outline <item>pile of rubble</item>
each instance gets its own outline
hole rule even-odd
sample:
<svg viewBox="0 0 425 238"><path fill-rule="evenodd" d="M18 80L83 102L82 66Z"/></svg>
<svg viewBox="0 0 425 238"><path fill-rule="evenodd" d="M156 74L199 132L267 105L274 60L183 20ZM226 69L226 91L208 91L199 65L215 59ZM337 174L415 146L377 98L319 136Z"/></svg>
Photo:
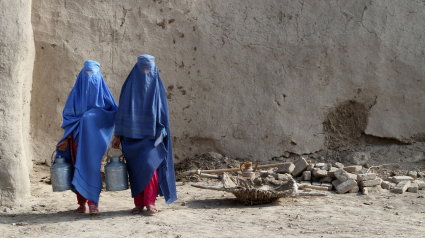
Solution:
<svg viewBox="0 0 425 238"><path fill-rule="evenodd" d="M370 173L369 169L364 168L361 165L347 166L337 162L332 165L327 163L312 163L302 157L293 163L289 163L282 165L275 171L271 170L265 171L260 171L261 176L286 181L293 177L297 182L299 188L308 191L312 189L323 190L330 190L334 189L338 193L356 193L360 191L364 194L372 192L379 192L383 189L392 190L396 193L412 192L416 193L421 189L425 189L425 182L417 179L418 175L416 171L409 171L406 176L398 176L388 177L384 180L378 177L376 173Z"/></svg>

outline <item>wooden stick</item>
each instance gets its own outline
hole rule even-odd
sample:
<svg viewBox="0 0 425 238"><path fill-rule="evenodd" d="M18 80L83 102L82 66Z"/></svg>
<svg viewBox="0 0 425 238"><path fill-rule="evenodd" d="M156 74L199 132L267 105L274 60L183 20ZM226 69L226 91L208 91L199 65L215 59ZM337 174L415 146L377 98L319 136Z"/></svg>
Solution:
<svg viewBox="0 0 425 238"><path fill-rule="evenodd" d="M204 174L203 175L201 172L200 177L210 178L215 179L222 179L222 176L218 175Z"/></svg>
<svg viewBox="0 0 425 238"><path fill-rule="evenodd" d="M241 171L240 168L230 168L228 169L207 170L192 170L187 172L186 174L187 176L193 174L210 173L217 173L230 172L234 172ZM272 164L266 165L260 165L256 168L258 169L267 168L278 167L284 164L293 163L291 162L285 162L283 163Z"/></svg>
<svg viewBox="0 0 425 238"><path fill-rule="evenodd" d="M219 187L207 186L195 184L191 184L191 186L204 189L217 190L223 190L224 192L224 188L223 187Z"/></svg>
<svg viewBox="0 0 425 238"><path fill-rule="evenodd" d="M300 187L298 188L307 188L319 190L329 190L329 188L328 187L320 186L310 185L306 184L302 184L298 186Z"/></svg>
<svg viewBox="0 0 425 238"><path fill-rule="evenodd" d="M319 193L303 192L298 192L297 195L300 196L326 196L326 194L324 193Z"/></svg>

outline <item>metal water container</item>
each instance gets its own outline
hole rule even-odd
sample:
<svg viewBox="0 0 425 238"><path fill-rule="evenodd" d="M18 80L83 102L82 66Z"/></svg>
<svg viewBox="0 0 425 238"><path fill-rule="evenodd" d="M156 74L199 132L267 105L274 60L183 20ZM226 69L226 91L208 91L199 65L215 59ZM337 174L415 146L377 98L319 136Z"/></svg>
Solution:
<svg viewBox="0 0 425 238"><path fill-rule="evenodd" d="M120 156L114 156L110 157L108 156L109 160L109 164L108 162L104 167L105 173L106 191L118 191L125 190L129 188L128 183L127 167L125 163L121 160Z"/></svg>
<svg viewBox="0 0 425 238"><path fill-rule="evenodd" d="M53 192L57 192L62 191L69 190L72 188L73 170L74 172L73 166L69 163L67 163L63 157L59 156L58 158L55 158L55 163L51 166L50 170L52 187L53 187Z"/></svg>

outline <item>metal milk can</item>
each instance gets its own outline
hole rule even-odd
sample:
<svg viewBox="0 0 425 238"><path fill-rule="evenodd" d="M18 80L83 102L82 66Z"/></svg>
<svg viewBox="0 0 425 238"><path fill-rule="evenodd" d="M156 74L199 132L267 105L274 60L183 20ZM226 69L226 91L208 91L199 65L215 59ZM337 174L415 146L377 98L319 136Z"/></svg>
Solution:
<svg viewBox="0 0 425 238"><path fill-rule="evenodd" d="M70 190L72 187L73 172L74 172L73 166L69 163L66 162L64 157L58 156L60 157L55 158L55 163L51 166L50 170L52 189L53 187L53 192L57 192L61 191Z"/></svg>
<svg viewBox="0 0 425 238"><path fill-rule="evenodd" d="M105 174L106 190L109 191L118 191L125 190L129 188L128 183L127 167L125 163L123 162L124 160L121 161L121 156L111 156L113 157L108 156L108 154L109 150L108 149L107 156L109 158L109 162L104 166Z"/></svg>
<svg viewBox="0 0 425 238"><path fill-rule="evenodd" d="M242 172L242 176L244 177L251 178L255 178L255 172L259 163L258 161L256 165L256 166L253 170L252 167L252 162L248 162L250 161L242 163L241 162L240 169ZM242 167L244 164L244 169L242 169Z"/></svg>

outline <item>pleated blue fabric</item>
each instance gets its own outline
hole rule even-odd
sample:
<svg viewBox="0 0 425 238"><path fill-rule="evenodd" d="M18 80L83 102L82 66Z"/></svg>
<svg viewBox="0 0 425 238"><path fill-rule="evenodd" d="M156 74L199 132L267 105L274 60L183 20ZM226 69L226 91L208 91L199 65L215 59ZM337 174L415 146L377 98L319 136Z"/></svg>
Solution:
<svg viewBox="0 0 425 238"><path fill-rule="evenodd" d="M87 199L98 204L100 194L102 187L102 182L100 169L102 158L110 142L113 132L115 114L117 110L117 105L99 69L100 65L97 61L88 60L84 64L84 68L80 71L75 84L67 99L63 113L63 123L61 127L65 130L64 136L60 141L68 137L72 131L75 142L78 142L78 152L76 157L76 161L74 175L72 183L80 194Z"/></svg>
<svg viewBox="0 0 425 238"><path fill-rule="evenodd" d="M167 204L171 203L177 199L175 176L169 120L167 99L165 89L158 72L155 62L155 58L150 55L140 55L137 62L128 76L122 87L119 104L115 119L115 134L123 136L121 142L129 173L132 195L134 197L141 193L152 177L155 170L157 170L159 187L160 191L164 197ZM163 142L156 146L154 144L156 137L163 137Z"/></svg>

